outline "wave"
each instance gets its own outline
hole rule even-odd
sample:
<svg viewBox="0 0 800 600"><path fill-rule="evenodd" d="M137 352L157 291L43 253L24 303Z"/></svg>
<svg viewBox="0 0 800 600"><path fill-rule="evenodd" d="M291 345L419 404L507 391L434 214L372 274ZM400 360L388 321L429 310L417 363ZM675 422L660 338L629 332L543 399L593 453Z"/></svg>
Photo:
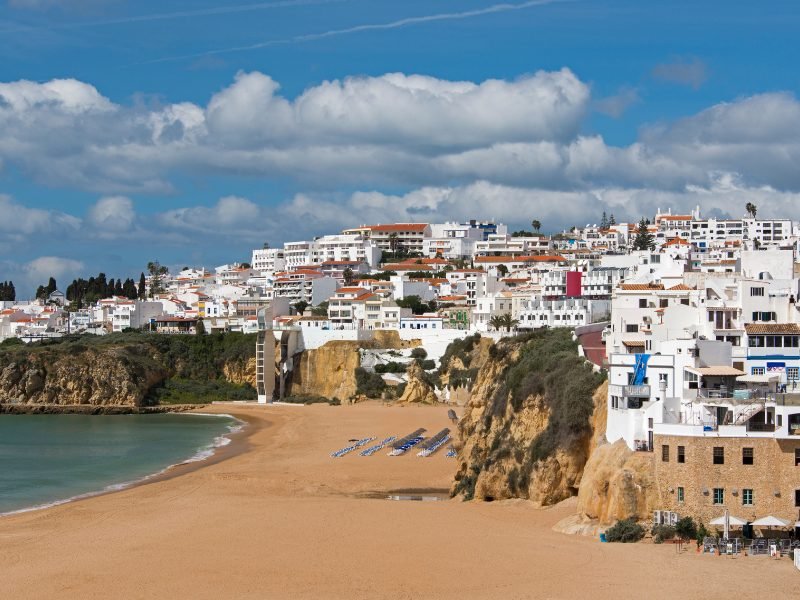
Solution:
<svg viewBox="0 0 800 600"><path fill-rule="evenodd" d="M209 413L181 413L188 415L208 416L228 418L234 421L228 428L228 433L215 437L211 443L198 449L196 453L187 459L176 463L171 464L158 471L133 480L108 485L101 489L72 496L67 498L34 505L32 506L5 512L0 512L0 518L7 516L46 509L72 502L126 489L141 484L165 474L171 469L177 466L199 462L206 460L213 456L219 448L229 445L232 441L230 436L243 430L248 423L229 414Z"/></svg>

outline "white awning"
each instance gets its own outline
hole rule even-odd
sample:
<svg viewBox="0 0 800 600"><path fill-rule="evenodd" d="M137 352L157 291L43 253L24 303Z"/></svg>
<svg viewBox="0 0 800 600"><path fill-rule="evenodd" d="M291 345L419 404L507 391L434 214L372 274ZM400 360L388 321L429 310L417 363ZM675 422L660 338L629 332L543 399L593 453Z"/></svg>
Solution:
<svg viewBox="0 0 800 600"><path fill-rule="evenodd" d="M736 378L738 382L746 383L763 384L768 384L780 381L780 375L774 374L766 374L762 375L743 375Z"/></svg>
<svg viewBox="0 0 800 600"><path fill-rule="evenodd" d="M759 527L787 527L791 525L791 522L786 520L775 517L770 515L765 517L760 518L752 522L751 525Z"/></svg>
<svg viewBox="0 0 800 600"><path fill-rule="evenodd" d="M747 520L731 515L729 517L729 522L730 526L740 527L748 524ZM724 515L710 521L709 523L710 525L723 526L725 525L725 517Z"/></svg>
<svg viewBox="0 0 800 600"><path fill-rule="evenodd" d="M745 375L745 372L730 366L720 365L722 366L694 367L686 367L686 371L702 376L741 376Z"/></svg>

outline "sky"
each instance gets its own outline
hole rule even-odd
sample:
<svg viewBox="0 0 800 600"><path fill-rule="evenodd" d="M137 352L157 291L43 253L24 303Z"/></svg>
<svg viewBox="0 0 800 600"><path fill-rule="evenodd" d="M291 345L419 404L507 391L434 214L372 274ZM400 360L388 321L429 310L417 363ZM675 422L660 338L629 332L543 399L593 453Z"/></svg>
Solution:
<svg viewBox="0 0 800 600"><path fill-rule="evenodd" d="M149 260L175 269L248 261L253 248L337 232L353 225L378 222L494 219L521 229L537 218L546 233L599 221L604 210L621 222L653 215L658 208L682 212L699 205L704 215L739 217L751 201L761 216L800 218L800 72L797 68L800 7L795 0L750 1L547 0L494 2L483 0L275 0L268 2L201 0L0 0L0 281L12 279L23 296L54 275L63 288L76 276L137 277Z"/></svg>

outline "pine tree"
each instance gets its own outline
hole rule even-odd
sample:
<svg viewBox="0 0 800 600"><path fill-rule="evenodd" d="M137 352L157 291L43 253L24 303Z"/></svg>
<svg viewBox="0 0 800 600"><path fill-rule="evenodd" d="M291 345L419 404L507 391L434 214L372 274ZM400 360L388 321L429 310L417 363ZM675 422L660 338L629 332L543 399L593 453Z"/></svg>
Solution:
<svg viewBox="0 0 800 600"><path fill-rule="evenodd" d="M610 216L608 222L609 226L616 225L616 221L614 216L612 212Z"/></svg>
<svg viewBox="0 0 800 600"><path fill-rule="evenodd" d="M649 232L646 220L642 218L639 223L634 241L632 246L634 250L655 250L655 239L652 233Z"/></svg>
<svg viewBox="0 0 800 600"><path fill-rule="evenodd" d="M609 221L607 217L607 215L605 211L603 211L600 225L601 229L607 229L609 225Z"/></svg>
<svg viewBox="0 0 800 600"><path fill-rule="evenodd" d="M146 281L144 273L142 271L140 278L137 292L138 296L138 299L143 300L146 298Z"/></svg>

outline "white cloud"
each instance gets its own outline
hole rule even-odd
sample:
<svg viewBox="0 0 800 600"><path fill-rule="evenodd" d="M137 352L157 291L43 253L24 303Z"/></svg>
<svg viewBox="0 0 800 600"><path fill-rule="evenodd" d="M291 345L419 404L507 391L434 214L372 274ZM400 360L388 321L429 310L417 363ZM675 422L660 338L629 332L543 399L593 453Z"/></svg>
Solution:
<svg viewBox="0 0 800 600"><path fill-rule="evenodd" d="M594 109L613 118L619 118L627 109L641 100L637 89L629 86L623 86L617 93L617 94L598 99L594 103Z"/></svg>
<svg viewBox="0 0 800 600"><path fill-rule="evenodd" d="M656 65L652 70L651 74L654 78L671 83L690 86L694 89L699 89L708 77L708 68L705 62L695 57L688 58L677 57L669 62Z"/></svg>
<svg viewBox="0 0 800 600"><path fill-rule="evenodd" d="M115 235L130 231L134 224L136 219L133 203L129 198L121 196L112 196L99 199L90 209L87 216L89 224L93 227L99 235Z"/></svg>
<svg viewBox="0 0 800 600"><path fill-rule="evenodd" d="M70 215L57 211L29 208L17 202L7 195L0 194L0 239L22 240L28 236L62 230L74 231L80 226L80 219Z"/></svg>

